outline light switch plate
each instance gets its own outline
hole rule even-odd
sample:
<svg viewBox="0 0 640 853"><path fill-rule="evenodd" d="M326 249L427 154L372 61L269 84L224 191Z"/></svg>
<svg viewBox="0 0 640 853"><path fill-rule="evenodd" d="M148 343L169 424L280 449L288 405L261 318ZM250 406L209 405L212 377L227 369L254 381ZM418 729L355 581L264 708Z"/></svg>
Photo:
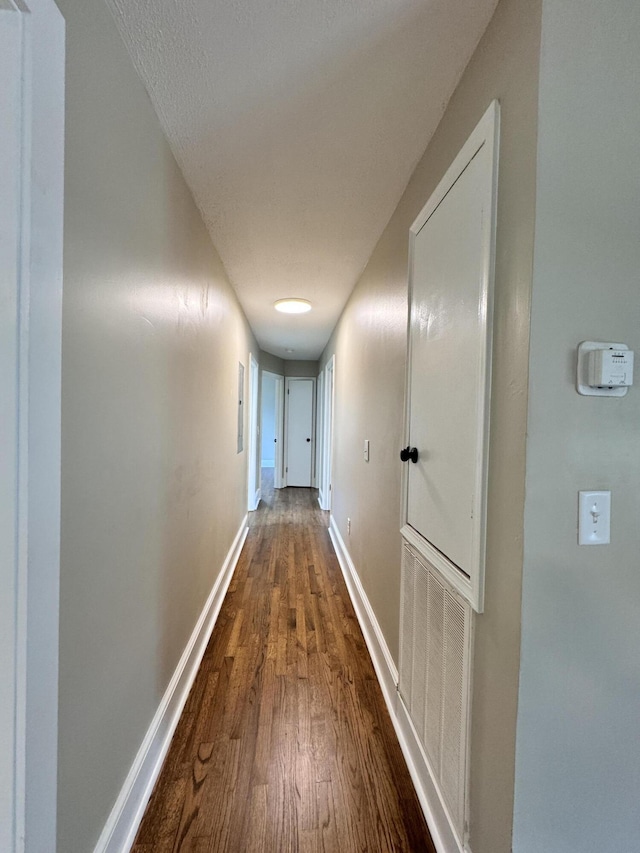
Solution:
<svg viewBox="0 0 640 853"><path fill-rule="evenodd" d="M369 440L364 440L364 460L365 462L369 462Z"/></svg>
<svg viewBox="0 0 640 853"><path fill-rule="evenodd" d="M602 545L610 543L611 498L611 491L579 491L579 500L578 545Z"/></svg>

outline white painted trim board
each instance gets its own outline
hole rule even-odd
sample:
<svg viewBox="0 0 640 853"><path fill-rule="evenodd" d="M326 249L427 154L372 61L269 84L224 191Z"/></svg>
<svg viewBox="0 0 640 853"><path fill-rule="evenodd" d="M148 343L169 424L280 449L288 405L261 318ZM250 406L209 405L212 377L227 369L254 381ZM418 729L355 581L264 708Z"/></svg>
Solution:
<svg viewBox="0 0 640 853"><path fill-rule="evenodd" d="M167 752L212 632L248 533L246 514L192 633L133 763L110 815L94 849L94 853L125 853L130 850Z"/></svg>
<svg viewBox="0 0 640 853"><path fill-rule="evenodd" d="M56 833L57 773L60 528L60 435L63 260L65 20L53 0L6 0L0 3L0 78L4 83L0 140L0 252L2 320L0 334L0 383L2 448L0 470L0 598L0 681L2 685L0 704L0 847L4 853L49 850Z"/></svg>
<svg viewBox="0 0 640 853"><path fill-rule="evenodd" d="M331 511L331 495L332 472L333 444L335 399L336 358L334 353L327 363L324 370L323 389L323 422L322 453L323 457L322 466L322 481L319 485L321 501L320 505L322 510Z"/></svg>
<svg viewBox="0 0 640 853"><path fill-rule="evenodd" d="M468 847L461 848L454 833L415 730L397 690L398 680L398 670L388 648L381 629L350 555L333 517L331 515L329 533L357 618L364 636L402 751L435 846L438 853L471 853Z"/></svg>

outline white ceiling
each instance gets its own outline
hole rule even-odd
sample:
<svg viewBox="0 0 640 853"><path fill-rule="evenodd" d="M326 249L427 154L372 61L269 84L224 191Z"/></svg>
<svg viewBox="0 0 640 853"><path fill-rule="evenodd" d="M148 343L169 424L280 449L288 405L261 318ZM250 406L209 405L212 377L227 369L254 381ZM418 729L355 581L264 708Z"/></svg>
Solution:
<svg viewBox="0 0 640 853"><path fill-rule="evenodd" d="M316 359L320 355L350 293L401 196L496 5L495 0L167 0L106 0L156 109L165 132L260 345L265 350L285 358ZM308 298L315 307L309 315L289 317L274 312L273 301L286 295Z"/></svg>

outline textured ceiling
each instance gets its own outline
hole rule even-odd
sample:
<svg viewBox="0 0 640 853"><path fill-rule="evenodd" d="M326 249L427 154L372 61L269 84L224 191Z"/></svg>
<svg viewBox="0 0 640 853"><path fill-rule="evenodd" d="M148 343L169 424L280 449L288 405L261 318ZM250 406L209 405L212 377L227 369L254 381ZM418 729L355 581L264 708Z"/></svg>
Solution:
<svg viewBox="0 0 640 853"><path fill-rule="evenodd" d="M394 209L496 5L495 0L171 0L106 0L150 97L261 348L285 358L314 359L320 355L348 297ZM306 316L288 317L275 313L272 302L288 295L310 299L315 309Z"/></svg>

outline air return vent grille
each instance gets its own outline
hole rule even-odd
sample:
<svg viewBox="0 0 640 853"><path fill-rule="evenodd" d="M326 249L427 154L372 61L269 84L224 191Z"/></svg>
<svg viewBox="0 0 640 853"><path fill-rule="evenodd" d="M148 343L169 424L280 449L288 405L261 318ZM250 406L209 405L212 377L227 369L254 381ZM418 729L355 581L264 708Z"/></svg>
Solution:
<svg viewBox="0 0 640 853"><path fill-rule="evenodd" d="M460 840L464 837L466 782L467 738L470 686L470 657L472 612L470 607L426 560L405 543L403 547L402 570L402 598L399 690L428 760L434 779Z"/></svg>

